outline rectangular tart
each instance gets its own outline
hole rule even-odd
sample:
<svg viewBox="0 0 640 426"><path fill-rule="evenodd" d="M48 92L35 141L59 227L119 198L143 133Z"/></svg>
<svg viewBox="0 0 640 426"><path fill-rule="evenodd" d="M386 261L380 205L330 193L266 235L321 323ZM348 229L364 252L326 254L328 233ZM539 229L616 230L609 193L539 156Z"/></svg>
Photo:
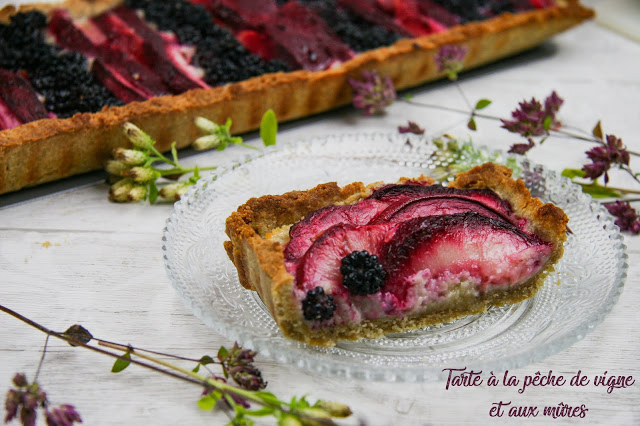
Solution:
<svg viewBox="0 0 640 426"><path fill-rule="evenodd" d="M233 121L233 133L238 134L258 128L263 112L272 108L281 122L322 112L349 103L353 97L346 78L359 78L362 71L375 69L383 76L391 78L397 89L404 89L443 77L446 73L438 71L434 57L440 47L450 44L463 45L469 50L464 60L464 69L473 68L536 46L553 35L592 17L594 13L574 0L557 0L554 6L517 13L505 13L485 21L457 25L442 32L416 38L401 39L391 46L363 52L348 60L321 71L300 71L273 73L218 87L190 90L181 94L155 97L143 102L133 102L120 106L106 107L95 113L80 113L65 119L42 119L0 132L0 194L102 168L113 149L129 144L120 129L124 122L131 121L152 135L161 150L168 150L172 141L177 141L178 147L187 147L198 134L192 120L197 116L203 116L220 123L231 117ZM75 18L95 16L120 4L122 0L70 0L57 4L36 4L17 7L7 6L0 10L0 22L7 22L16 13L36 9L49 14L54 8L64 8Z"/></svg>

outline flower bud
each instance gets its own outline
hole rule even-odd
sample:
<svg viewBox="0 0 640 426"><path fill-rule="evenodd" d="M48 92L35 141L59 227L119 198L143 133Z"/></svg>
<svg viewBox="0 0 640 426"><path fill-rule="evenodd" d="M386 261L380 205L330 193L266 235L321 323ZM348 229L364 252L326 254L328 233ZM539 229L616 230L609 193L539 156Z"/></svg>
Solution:
<svg viewBox="0 0 640 426"><path fill-rule="evenodd" d="M48 425L65 426L71 426L75 422L82 423L82 420L79 414L72 405L64 404L59 407L55 408L51 410L46 410L45 414Z"/></svg>
<svg viewBox="0 0 640 426"><path fill-rule="evenodd" d="M35 425L36 424L37 412L35 409L30 409L26 407L23 407L20 411L20 420L23 425Z"/></svg>
<svg viewBox="0 0 640 426"><path fill-rule="evenodd" d="M349 417L352 413L350 407L344 404L333 401L328 401L320 400L313 406L323 410L333 417Z"/></svg>
<svg viewBox="0 0 640 426"><path fill-rule="evenodd" d="M24 407L31 410L35 410L38 406L40 399L38 394L31 392L29 392L24 395L23 399L23 403Z"/></svg>
<svg viewBox="0 0 640 426"><path fill-rule="evenodd" d="M133 145L135 147L141 149L150 149L154 144L154 142L149 135L133 124L129 122L124 124L123 128L126 136Z"/></svg>
<svg viewBox="0 0 640 426"><path fill-rule="evenodd" d="M128 199L127 199L129 191L133 188L133 184L130 180L126 179L122 179L111 186L109 192L109 200L113 202L128 202Z"/></svg>
<svg viewBox="0 0 640 426"><path fill-rule="evenodd" d="M147 189L145 186L141 185L134 185L127 195L127 201L130 202L135 202L140 201L145 199L147 194Z"/></svg>
<svg viewBox="0 0 640 426"><path fill-rule="evenodd" d="M198 138L192 143L192 147L196 150L200 151L205 150L216 148L220 145L221 141L220 137L216 134L209 134L211 135L206 135Z"/></svg>
<svg viewBox="0 0 640 426"><path fill-rule="evenodd" d="M122 172L126 171L129 167L125 164L123 162L116 160L109 160L105 166L105 170L112 175L121 176L122 176Z"/></svg>
<svg viewBox="0 0 640 426"><path fill-rule="evenodd" d="M178 201L183 194L187 192L190 186L187 182L178 182L176 183L168 184L159 189L159 196L166 199Z"/></svg>
<svg viewBox="0 0 640 426"><path fill-rule="evenodd" d="M113 153L114 158L122 162L128 166L138 166L143 164L149 159L148 155L141 151L130 149L120 148L116 148Z"/></svg>
<svg viewBox="0 0 640 426"><path fill-rule="evenodd" d="M147 167L141 167L137 166L123 172L122 173L123 176L131 178L134 182L144 183L154 179L158 177L156 173L151 168Z"/></svg>
<svg viewBox="0 0 640 426"><path fill-rule="evenodd" d="M300 413L304 415L301 419L304 425L311 425L322 424L322 422L327 422L331 421L331 416L325 411L323 409L311 407L300 410Z"/></svg>
<svg viewBox="0 0 640 426"><path fill-rule="evenodd" d="M287 415L281 419L278 424L278 426L303 426L303 424L299 419L292 415Z"/></svg>
<svg viewBox="0 0 640 426"><path fill-rule="evenodd" d="M23 387L28 385L28 382L24 373L17 373L13 378L13 383L18 387Z"/></svg>
<svg viewBox="0 0 640 426"><path fill-rule="evenodd" d="M11 389L6 393L5 406L6 413L5 422L9 422L16 417L19 408L22 403L23 395L22 391L18 391L14 389Z"/></svg>
<svg viewBox="0 0 640 426"><path fill-rule="evenodd" d="M213 134L211 133L216 133L220 126L212 121L200 116L195 118L194 123L196 127L204 133Z"/></svg>

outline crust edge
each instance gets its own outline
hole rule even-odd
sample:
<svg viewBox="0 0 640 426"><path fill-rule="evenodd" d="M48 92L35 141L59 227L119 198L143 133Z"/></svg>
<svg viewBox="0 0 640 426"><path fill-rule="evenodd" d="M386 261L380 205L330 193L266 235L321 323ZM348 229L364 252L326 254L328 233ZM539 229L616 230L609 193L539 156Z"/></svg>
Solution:
<svg viewBox="0 0 640 426"><path fill-rule="evenodd" d="M127 146L128 142L121 132L122 123L130 121L144 129L157 140L159 149L167 151L174 140L180 148L185 147L199 134L192 121L199 114L219 123L231 116L234 121L233 133L238 134L257 129L264 111L272 108L281 122L326 111L349 103L352 96L346 77L359 77L361 71L376 68L382 75L391 77L396 88L404 89L443 77L444 73L438 73L433 57L440 46L453 43L462 44L469 48L464 67L470 69L527 49L539 44L553 35L594 16L594 12L574 0L569 0L561 5L517 14L504 14L490 20L451 28L446 32L418 38L400 40L391 46L365 52L335 68L319 72L299 71L269 74L221 87L193 90L177 96L165 96L119 107L108 107L97 113L81 113L67 119L45 119L25 124L14 129L0 131L0 194L102 168L113 148ZM92 15L119 4L122 0L70 0L54 5L70 9L75 16ZM0 19L5 19L20 10L51 10L51 4L33 4L18 8L7 6L0 10Z"/></svg>
<svg viewBox="0 0 640 426"><path fill-rule="evenodd" d="M553 244L554 248L547 267L527 282L505 291L489 292L474 300L462 300L467 303L463 311L454 307L444 308L439 311L407 317L401 320L390 318L373 321L366 320L356 325L348 324L332 328L331 331L310 329L303 320L292 297L294 277L287 272L284 265L283 248L279 243L263 238L269 230L292 223L291 218L301 218L312 211L347 199L358 193L365 195L367 189L360 181L339 189L336 183L322 184L308 191L294 191L282 195L254 198L238 208L226 221L226 232L231 240L224 243L227 253L237 269L241 284L248 289L256 290L286 337L312 345L323 346L333 346L340 340L354 340L362 338L379 338L389 333L406 331L453 320L467 315L484 312L490 306L498 306L520 302L534 295L543 284L546 277L554 268L555 263L562 257L568 219L562 210L552 204L545 204L532 196L521 180L511 179L512 169L491 163L485 163L459 175L450 186L458 188L488 188L494 190L503 198L510 201L516 214L529 218L532 231L537 233L543 240ZM282 216L283 206L292 209Z"/></svg>

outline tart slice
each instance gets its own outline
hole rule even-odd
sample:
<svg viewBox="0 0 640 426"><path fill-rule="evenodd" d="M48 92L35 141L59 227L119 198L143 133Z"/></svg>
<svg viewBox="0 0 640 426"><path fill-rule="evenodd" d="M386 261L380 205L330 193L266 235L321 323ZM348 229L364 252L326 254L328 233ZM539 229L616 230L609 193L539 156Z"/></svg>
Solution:
<svg viewBox="0 0 640 426"><path fill-rule="evenodd" d="M509 168L487 163L457 176L448 188L434 184L429 178L405 179L390 185L353 183L341 188L334 183L322 184L310 190L251 199L227 219L226 228L230 241L225 242L225 249L238 270L240 283L245 287L257 291L285 336L314 345L331 346L344 339L377 338L391 332L403 332L485 311L487 307L515 303L533 296L562 254L569 220L561 209L532 197L522 181L513 179Z"/></svg>

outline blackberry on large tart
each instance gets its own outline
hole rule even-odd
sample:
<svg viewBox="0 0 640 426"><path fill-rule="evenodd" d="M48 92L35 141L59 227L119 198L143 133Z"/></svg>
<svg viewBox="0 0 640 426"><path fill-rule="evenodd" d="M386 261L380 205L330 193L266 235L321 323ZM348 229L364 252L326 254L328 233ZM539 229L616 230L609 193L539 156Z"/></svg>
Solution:
<svg viewBox="0 0 640 426"><path fill-rule="evenodd" d="M68 0L59 4L39 4L0 8L0 194L102 167L113 148L128 145L120 127L128 120L149 132L161 150L167 150L174 140L180 148L188 145L198 134L192 119L202 115L218 123L232 117L234 134L258 128L263 112L272 108L281 122L320 112L351 102L352 92L346 80L372 68L391 80L399 90L444 76L436 67L434 56L442 46L454 43L469 48L463 64L466 70L537 45L554 34L594 15L575 0L479 0L471 2L448 2L437 0L268 0L257 2L246 0Z"/></svg>

